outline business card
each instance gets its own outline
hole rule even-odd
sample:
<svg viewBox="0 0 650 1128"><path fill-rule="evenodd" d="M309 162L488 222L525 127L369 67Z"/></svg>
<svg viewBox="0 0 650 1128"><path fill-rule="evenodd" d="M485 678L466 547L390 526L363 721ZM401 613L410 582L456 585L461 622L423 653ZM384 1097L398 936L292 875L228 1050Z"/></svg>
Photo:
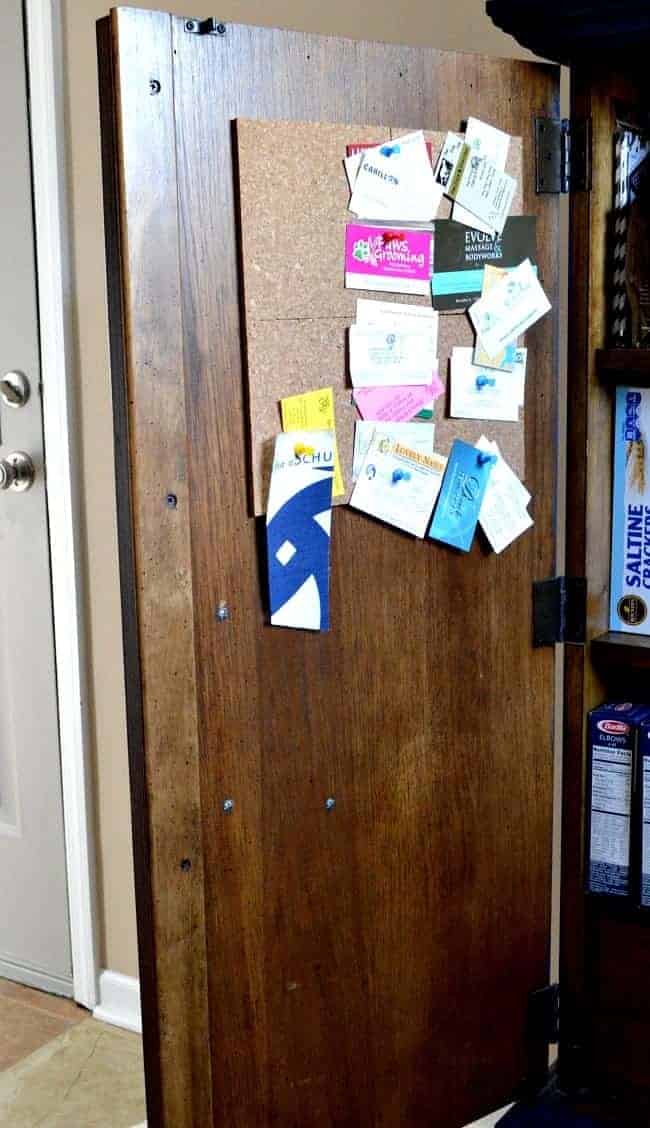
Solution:
<svg viewBox="0 0 650 1128"><path fill-rule="evenodd" d="M358 298L356 304L356 325L366 327L381 327L387 330L392 329L431 332L434 336L435 351L437 356L439 317L438 311L426 306L372 299Z"/></svg>
<svg viewBox="0 0 650 1128"><path fill-rule="evenodd" d="M334 474L332 496L339 497L346 491L341 469L336 436L335 415L333 388L327 387L282 398L280 402L283 432L302 431L330 431L334 437Z"/></svg>
<svg viewBox="0 0 650 1128"><path fill-rule="evenodd" d="M433 307L439 311L464 310L482 295L485 265L511 269L527 258L536 263L536 216L518 216L508 218L501 235L487 234L452 220L435 220L432 289Z"/></svg>
<svg viewBox="0 0 650 1128"><path fill-rule="evenodd" d="M350 505L419 538L423 538L439 491L447 459L437 454L424 454L404 446L397 440L377 429L371 442L350 500Z"/></svg>
<svg viewBox="0 0 650 1128"><path fill-rule="evenodd" d="M361 154L348 209L355 214L367 218L384 218L388 213L393 221L428 222L435 217L442 195L442 188L435 182L422 131L415 131L365 151ZM345 166L351 179L350 157Z"/></svg>
<svg viewBox="0 0 650 1128"><path fill-rule="evenodd" d="M534 525L527 508L532 497L502 455L496 442L488 440L484 435L477 444L479 449L495 455L497 460L493 465L479 514L479 522L494 552L499 554L521 535Z"/></svg>
<svg viewBox="0 0 650 1128"><path fill-rule="evenodd" d="M472 150L476 154L487 159L501 172L505 170L510 141L510 136L506 133L489 124L470 116L467 121L464 141ZM488 233L492 231L488 225L459 204L455 203L452 210L452 219Z"/></svg>
<svg viewBox="0 0 650 1128"><path fill-rule="evenodd" d="M452 445L443 481L428 537L467 552L471 546L493 463L497 460L495 455L477 448L460 440L455 440Z"/></svg>
<svg viewBox="0 0 650 1128"><path fill-rule="evenodd" d="M470 306L468 313L483 347L489 356L496 356L552 308L540 284L530 260L526 260L509 272L490 289L489 293Z"/></svg>
<svg viewBox="0 0 650 1128"><path fill-rule="evenodd" d="M444 144L436 167L435 180L448 196L481 220L490 231L501 232L508 216L517 186L515 179L499 169L490 161L473 150L462 137L449 133Z"/></svg>
<svg viewBox="0 0 650 1128"><path fill-rule="evenodd" d="M334 462L334 433L328 430L322 431L303 430L280 434L276 437L266 516L267 558L271 619L271 625L312 630L329 630L329 614L331 505Z"/></svg>
<svg viewBox="0 0 650 1128"><path fill-rule="evenodd" d="M378 225L351 223L346 225L345 256L345 284L347 288L426 296L430 293L433 253L433 230L401 229Z"/></svg>
<svg viewBox="0 0 650 1128"><path fill-rule="evenodd" d="M444 391L444 386L438 375L438 370L436 366L432 384L428 386L394 386L355 388L353 395L354 401L363 419L378 422L405 422L415 418L426 420L434 419L434 402Z"/></svg>
<svg viewBox="0 0 650 1128"><path fill-rule="evenodd" d="M351 382L354 387L414 385L430 385L437 363L435 332L418 332L367 328L353 324L349 330L349 366Z"/></svg>
<svg viewBox="0 0 650 1128"><path fill-rule="evenodd" d="M377 430L382 434L411 450L428 455L434 455L435 426L433 423L415 422L399 422L379 423L363 420L357 420L355 426L355 434L352 477L353 481L357 480L373 438Z"/></svg>
<svg viewBox="0 0 650 1128"><path fill-rule="evenodd" d="M472 361L473 352L471 348L455 347L452 352L450 367L450 416L456 418L461 418L517 422L519 418L521 388L519 379L508 372L501 372L475 365Z"/></svg>

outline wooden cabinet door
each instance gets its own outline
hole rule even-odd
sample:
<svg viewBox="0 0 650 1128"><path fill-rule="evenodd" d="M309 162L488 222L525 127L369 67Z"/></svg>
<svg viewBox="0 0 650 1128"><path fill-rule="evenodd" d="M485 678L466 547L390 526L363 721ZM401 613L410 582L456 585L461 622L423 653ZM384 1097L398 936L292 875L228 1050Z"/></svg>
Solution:
<svg viewBox="0 0 650 1128"><path fill-rule="evenodd" d="M170 1126L459 1126L504 1103L527 1070L524 1026L529 993L548 980L551 884L553 651L532 647L531 584L554 573L558 247L558 199L534 194L533 117L558 113L558 69L553 67L233 25L204 35L167 14L121 9L100 27L108 244L122 574L142 986L150 1123ZM527 335L526 481L534 497L534 529L498 557L477 541L468 556L410 539L342 507L335 514L332 553L332 630L325 634L270 629L264 611L260 525L249 515L232 122L237 118L383 123L434 130L457 129L470 113L524 138L524 213L537 215L539 267L554 310Z"/></svg>

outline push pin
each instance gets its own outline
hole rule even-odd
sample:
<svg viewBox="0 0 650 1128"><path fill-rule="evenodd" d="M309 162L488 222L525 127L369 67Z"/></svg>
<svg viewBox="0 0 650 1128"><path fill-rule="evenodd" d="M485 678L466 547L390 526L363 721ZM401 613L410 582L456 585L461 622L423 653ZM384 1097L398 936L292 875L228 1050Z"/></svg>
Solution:
<svg viewBox="0 0 650 1128"><path fill-rule="evenodd" d="M496 382L495 378L483 374L476 377L476 386L479 390L487 386L495 386Z"/></svg>
<svg viewBox="0 0 650 1128"><path fill-rule="evenodd" d="M497 459L497 456L483 451L478 451L478 464L482 466L496 463Z"/></svg>
<svg viewBox="0 0 650 1128"><path fill-rule="evenodd" d="M411 474L409 471L398 468L393 471L392 476L392 484L397 484L400 480L409 481L411 478Z"/></svg>
<svg viewBox="0 0 650 1128"><path fill-rule="evenodd" d="M294 446L294 455L297 459L303 456L312 456L315 452L315 448L302 443L296 443Z"/></svg>
<svg viewBox="0 0 650 1128"><path fill-rule="evenodd" d="M381 147L380 152L381 155L389 158L394 155L399 155L400 151L400 145L385 145Z"/></svg>

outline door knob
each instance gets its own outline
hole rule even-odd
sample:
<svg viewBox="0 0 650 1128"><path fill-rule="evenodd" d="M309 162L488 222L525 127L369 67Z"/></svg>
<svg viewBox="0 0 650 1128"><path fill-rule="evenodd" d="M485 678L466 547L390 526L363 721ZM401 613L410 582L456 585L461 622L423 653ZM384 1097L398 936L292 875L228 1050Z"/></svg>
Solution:
<svg viewBox="0 0 650 1128"><path fill-rule="evenodd" d="M30 457L22 452L13 452L0 460L0 490L12 490L16 492L23 492L32 486L35 475L35 467Z"/></svg>

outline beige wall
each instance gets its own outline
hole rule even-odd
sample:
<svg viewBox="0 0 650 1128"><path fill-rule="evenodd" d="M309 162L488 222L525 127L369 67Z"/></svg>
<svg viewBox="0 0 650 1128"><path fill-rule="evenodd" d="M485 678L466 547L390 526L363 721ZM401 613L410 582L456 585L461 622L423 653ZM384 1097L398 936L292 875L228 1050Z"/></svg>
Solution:
<svg viewBox="0 0 650 1128"><path fill-rule="evenodd" d="M72 216L75 332L79 385L87 554L92 701L95 760L102 950L102 965L129 975L137 975L137 965L117 558L112 433L107 334L94 21L108 13L108 0L62 0L67 94L68 153ZM499 55L532 57L494 27L484 13L484 0L371 0L362 5L345 0L240 0L190 0L172 7L176 14L198 16L217 15L223 20L271 25L353 37L420 44ZM140 8L158 8L160 3L138 3Z"/></svg>

